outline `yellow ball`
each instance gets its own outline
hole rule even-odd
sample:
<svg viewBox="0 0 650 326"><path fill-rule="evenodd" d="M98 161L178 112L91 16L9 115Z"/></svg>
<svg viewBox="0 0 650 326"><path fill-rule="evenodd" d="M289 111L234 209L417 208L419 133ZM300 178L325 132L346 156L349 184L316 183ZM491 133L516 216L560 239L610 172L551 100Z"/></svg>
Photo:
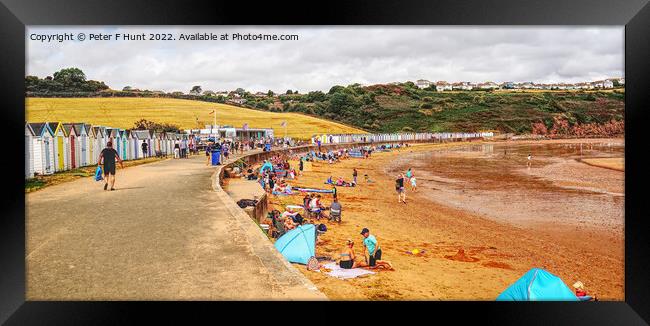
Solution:
<svg viewBox="0 0 650 326"><path fill-rule="evenodd" d="M414 249L413 251L412 249L412 254L416 255L417 254L420 252L418 249Z"/></svg>

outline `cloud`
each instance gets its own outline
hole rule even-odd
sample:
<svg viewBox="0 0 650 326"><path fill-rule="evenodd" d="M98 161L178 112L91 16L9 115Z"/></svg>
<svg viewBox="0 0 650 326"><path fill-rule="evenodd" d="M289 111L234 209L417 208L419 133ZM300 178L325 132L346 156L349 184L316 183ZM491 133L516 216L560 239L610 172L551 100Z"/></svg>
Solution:
<svg viewBox="0 0 650 326"><path fill-rule="evenodd" d="M230 90L240 87L253 91L318 90L326 91L334 85L385 83L420 79L456 81L508 81L573 82L623 76L624 28L619 27L312 27L99 27L29 27L26 34L83 33L170 33L174 35L195 33L294 34L300 36L298 41L77 41L47 43L27 40L27 74L43 77L63 68L73 66L81 68L90 79L105 81L111 88L118 89L128 85L143 89L187 92L194 85L201 85L204 90Z"/></svg>

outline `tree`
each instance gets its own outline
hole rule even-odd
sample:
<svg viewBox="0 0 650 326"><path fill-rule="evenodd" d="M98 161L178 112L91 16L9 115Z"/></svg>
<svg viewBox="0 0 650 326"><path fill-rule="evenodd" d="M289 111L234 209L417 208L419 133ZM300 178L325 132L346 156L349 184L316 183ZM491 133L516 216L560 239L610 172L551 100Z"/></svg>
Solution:
<svg viewBox="0 0 650 326"><path fill-rule="evenodd" d="M290 89L286 91L286 94L289 95L293 94L292 89L291 91Z"/></svg>
<svg viewBox="0 0 650 326"><path fill-rule="evenodd" d="M267 95L268 97L272 97L274 96L274 92L272 90L268 90Z"/></svg>
<svg viewBox="0 0 650 326"><path fill-rule="evenodd" d="M328 93L328 94L332 95L332 94L345 91L345 87L338 85L334 85L336 86L331 87Z"/></svg>
<svg viewBox="0 0 650 326"><path fill-rule="evenodd" d="M133 88L130 86L126 86L121 90L124 91L132 91Z"/></svg>
<svg viewBox="0 0 650 326"><path fill-rule="evenodd" d="M71 68L66 68L54 73L53 80L62 84L66 87L77 87L86 82L86 77L82 70L73 67Z"/></svg>
<svg viewBox="0 0 650 326"><path fill-rule="evenodd" d="M151 130L159 132L178 132L180 129L180 127L176 125L168 123L159 123L151 121L144 119L140 119L134 123L134 129L141 130Z"/></svg>
<svg viewBox="0 0 650 326"><path fill-rule="evenodd" d="M312 91L307 94L306 97L307 102L313 103L314 102L321 102L326 100L326 95L321 91Z"/></svg>
<svg viewBox="0 0 650 326"><path fill-rule="evenodd" d="M200 95L202 91L202 90L201 86L197 85L195 86L193 86L190 92L191 95Z"/></svg>

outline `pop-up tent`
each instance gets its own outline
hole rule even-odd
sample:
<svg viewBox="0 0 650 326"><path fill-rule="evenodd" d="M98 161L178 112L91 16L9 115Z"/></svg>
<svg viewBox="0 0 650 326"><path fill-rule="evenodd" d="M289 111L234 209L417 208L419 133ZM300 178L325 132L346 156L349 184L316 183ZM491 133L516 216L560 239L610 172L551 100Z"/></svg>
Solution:
<svg viewBox="0 0 650 326"><path fill-rule="evenodd" d="M567 287L561 279L545 270L537 268L533 268L525 274L518 280L501 293L496 299L498 301L578 301L578 299L568 286Z"/></svg>
<svg viewBox="0 0 650 326"><path fill-rule="evenodd" d="M306 224L289 231L277 240L275 244L276 249L290 262L304 264L306 265L311 257L315 256L315 240L316 236L315 231L315 226L312 224Z"/></svg>
<svg viewBox="0 0 650 326"><path fill-rule="evenodd" d="M264 163L260 169L260 173L262 173L267 169L272 172L273 171L273 167L272 163L267 161L267 162Z"/></svg>

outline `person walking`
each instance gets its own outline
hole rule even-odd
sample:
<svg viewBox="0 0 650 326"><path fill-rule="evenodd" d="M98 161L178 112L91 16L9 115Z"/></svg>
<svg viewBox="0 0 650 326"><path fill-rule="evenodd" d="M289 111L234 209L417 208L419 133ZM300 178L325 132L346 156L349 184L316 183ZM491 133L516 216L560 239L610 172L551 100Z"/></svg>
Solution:
<svg viewBox="0 0 650 326"><path fill-rule="evenodd" d="M178 140L175 141L174 150L174 158L176 159L180 158L180 145Z"/></svg>
<svg viewBox="0 0 650 326"><path fill-rule="evenodd" d="M304 161L302 157L300 157L299 160L299 166L300 176L304 175L303 174L304 166Z"/></svg>
<svg viewBox="0 0 650 326"><path fill-rule="evenodd" d="M112 146L112 141L108 141L106 146L101 152L98 159L98 165L103 165L105 180L104 190L107 190L110 181L111 186L110 190L113 191L114 190L116 167L115 161L117 160L123 169L123 162L116 150Z"/></svg>
<svg viewBox="0 0 650 326"><path fill-rule="evenodd" d="M143 154L143 158L149 157L148 146L148 144L147 143L143 141L141 145L142 152Z"/></svg>
<svg viewBox="0 0 650 326"><path fill-rule="evenodd" d="M397 179L396 180L396 191L398 195L398 203L402 203L406 204L406 195L404 189L404 176L401 174L399 174Z"/></svg>
<svg viewBox="0 0 650 326"><path fill-rule="evenodd" d="M356 168L353 168L353 181L356 186L357 183L357 177L358 173Z"/></svg>

